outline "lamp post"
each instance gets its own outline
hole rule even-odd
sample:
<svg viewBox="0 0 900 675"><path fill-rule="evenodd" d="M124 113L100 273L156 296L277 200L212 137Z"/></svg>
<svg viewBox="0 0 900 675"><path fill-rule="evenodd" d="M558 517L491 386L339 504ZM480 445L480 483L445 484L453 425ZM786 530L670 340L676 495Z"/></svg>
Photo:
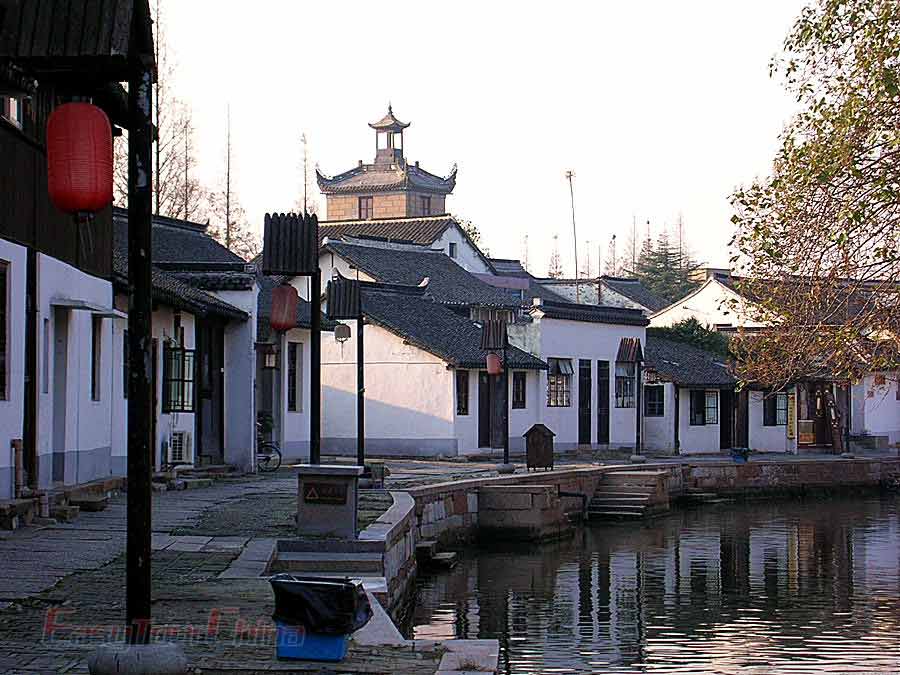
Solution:
<svg viewBox="0 0 900 675"><path fill-rule="evenodd" d="M502 424L504 459L502 464L498 466L498 473L512 473L515 467L510 463L509 446L509 380L507 323L503 320L492 320L485 320L482 326L481 348L486 351L486 364L489 375L502 375L503 407ZM497 357L497 352L501 353L501 357ZM502 357L502 363L498 362Z"/></svg>

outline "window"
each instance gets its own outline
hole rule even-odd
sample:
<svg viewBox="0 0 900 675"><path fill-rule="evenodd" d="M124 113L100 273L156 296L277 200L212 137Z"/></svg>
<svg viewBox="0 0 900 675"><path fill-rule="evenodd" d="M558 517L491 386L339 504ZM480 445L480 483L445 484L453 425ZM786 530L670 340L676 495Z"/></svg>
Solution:
<svg viewBox="0 0 900 675"><path fill-rule="evenodd" d="M195 351L176 347L168 347L164 347L163 397L163 412L194 412L194 399Z"/></svg>
<svg viewBox="0 0 900 675"><path fill-rule="evenodd" d="M288 411L293 412L302 412L302 343L294 342L289 342L287 346L288 355L287 372Z"/></svg>
<svg viewBox="0 0 900 675"><path fill-rule="evenodd" d="M645 416L650 417L661 417L665 415L664 394L664 385L649 385L644 387L645 405Z"/></svg>
<svg viewBox="0 0 900 675"><path fill-rule="evenodd" d="M4 117L18 127L21 128L22 124L22 117L21 100L10 97L0 97L0 117Z"/></svg>
<svg viewBox="0 0 900 675"><path fill-rule="evenodd" d="M420 196L421 210L421 215L431 215L431 196Z"/></svg>
<svg viewBox="0 0 900 675"><path fill-rule="evenodd" d="M691 426L713 425L718 423L718 391L691 390L690 395L690 422Z"/></svg>
<svg viewBox="0 0 900 675"><path fill-rule="evenodd" d="M690 393L690 425L695 426L701 426L705 424L705 391L693 390Z"/></svg>
<svg viewBox="0 0 900 675"><path fill-rule="evenodd" d="M526 409L526 373L523 371L513 371L513 383L512 406L513 409Z"/></svg>
<svg viewBox="0 0 900 675"><path fill-rule="evenodd" d="M8 274L9 268L8 263L0 263L0 400L8 400L8 394L7 383L8 345Z"/></svg>
<svg viewBox="0 0 900 675"><path fill-rule="evenodd" d="M549 358L548 361L549 366L547 392L547 407L570 407L571 378L573 371L571 362L569 359Z"/></svg>
<svg viewBox="0 0 900 675"><path fill-rule="evenodd" d="M377 132L376 136L377 138L377 149L386 149L388 146L388 141L387 136L388 136L386 132Z"/></svg>
<svg viewBox="0 0 900 675"><path fill-rule="evenodd" d="M391 147L394 149L402 149L403 145L402 140L402 132L393 132L391 135Z"/></svg>
<svg viewBox="0 0 900 675"><path fill-rule="evenodd" d="M101 396L100 388L101 368L102 317L92 315L91 359L91 398L95 401L99 401Z"/></svg>
<svg viewBox="0 0 900 675"><path fill-rule="evenodd" d="M457 409L457 415L465 416L469 414L469 371L465 370L456 370L456 387Z"/></svg>
<svg viewBox="0 0 900 675"><path fill-rule="evenodd" d="M130 359L129 338L129 334L127 330L123 330L123 398L127 399L129 394L130 372Z"/></svg>
<svg viewBox="0 0 900 675"><path fill-rule="evenodd" d="M636 370L635 363L631 362L617 362L615 366L615 408L635 408L635 374Z"/></svg>
<svg viewBox="0 0 900 675"><path fill-rule="evenodd" d="M778 392L773 394L768 394L763 401L763 426L785 426L787 423L787 394L782 392Z"/></svg>
<svg viewBox="0 0 900 675"><path fill-rule="evenodd" d="M457 256L457 244L454 242L450 242L449 245L449 257L454 258L454 260Z"/></svg>
<svg viewBox="0 0 900 675"><path fill-rule="evenodd" d="M358 209L359 211L359 219L371 219L373 216L373 197L369 196L365 197L360 197L358 201L359 205Z"/></svg>
<svg viewBox="0 0 900 675"><path fill-rule="evenodd" d="M718 424L718 392L714 391L707 391L705 394L705 422L707 425Z"/></svg>

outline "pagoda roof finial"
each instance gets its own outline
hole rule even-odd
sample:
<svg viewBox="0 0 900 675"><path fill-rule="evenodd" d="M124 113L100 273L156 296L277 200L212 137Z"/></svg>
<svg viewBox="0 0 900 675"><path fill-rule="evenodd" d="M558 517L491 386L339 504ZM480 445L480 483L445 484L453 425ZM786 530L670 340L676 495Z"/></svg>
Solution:
<svg viewBox="0 0 900 675"><path fill-rule="evenodd" d="M379 120L373 123L369 123L369 126L377 131L401 131L410 126L410 123L403 123L394 116L391 103L389 102L387 114Z"/></svg>

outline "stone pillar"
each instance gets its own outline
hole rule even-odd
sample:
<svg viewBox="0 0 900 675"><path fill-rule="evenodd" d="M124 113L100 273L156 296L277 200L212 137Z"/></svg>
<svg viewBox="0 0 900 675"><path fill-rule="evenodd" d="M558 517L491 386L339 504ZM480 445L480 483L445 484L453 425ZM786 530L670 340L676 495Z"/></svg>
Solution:
<svg viewBox="0 0 900 675"><path fill-rule="evenodd" d="M346 465L308 465L298 466L298 507L297 516L298 536L327 536L354 539L357 533L358 480L363 471L363 467Z"/></svg>

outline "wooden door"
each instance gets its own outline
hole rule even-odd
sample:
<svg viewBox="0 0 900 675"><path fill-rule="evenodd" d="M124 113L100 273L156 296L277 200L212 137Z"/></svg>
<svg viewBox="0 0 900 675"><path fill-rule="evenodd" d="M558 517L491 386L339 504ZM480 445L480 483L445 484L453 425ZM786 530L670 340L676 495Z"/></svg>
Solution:
<svg viewBox="0 0 900 675"><path fill-rule="evenodd" d="M219 322L202 322L198 328L198 339L197 376L199 383L197 404L198 418L197 427L198 433L199 463L204 464L221 464L224 460L223 448L224 434L224 328Z"/></svg>
<svg viewBox="0 0 900 675"><path fill-rule="evenodd" d="M590 445L591 439L592 408L591 405L592 397L591 387L592 389L591 364L590 360L579 359L578 388L578 441L579 445Z"/></svg>
<svg viewBox="0 0 900 675"><path fill-rule="evenodd" d="M598 371L597 376L598 381L597 394L597 415L598 419L597 442L602 445L609 444L610 432L610 374L609 361L597 361L597 367Z"/></svg>
<svg viewBox="0 0 900 675"><path fill-rule="evenodd" d="M720 418L719 422L720 432L720 449L731 449L733 445L733 432L735 397L733 391L728 389L722 389L719 396L720 402Z"/></svg>
<svg viewBox="0 0 900 675"><path fill-rule="evenodd" d="M478 380L478 444L480 448L486 448L491 446L491 397L490 393L491 387L490 377L486 371L479 371Z"/></svg>

